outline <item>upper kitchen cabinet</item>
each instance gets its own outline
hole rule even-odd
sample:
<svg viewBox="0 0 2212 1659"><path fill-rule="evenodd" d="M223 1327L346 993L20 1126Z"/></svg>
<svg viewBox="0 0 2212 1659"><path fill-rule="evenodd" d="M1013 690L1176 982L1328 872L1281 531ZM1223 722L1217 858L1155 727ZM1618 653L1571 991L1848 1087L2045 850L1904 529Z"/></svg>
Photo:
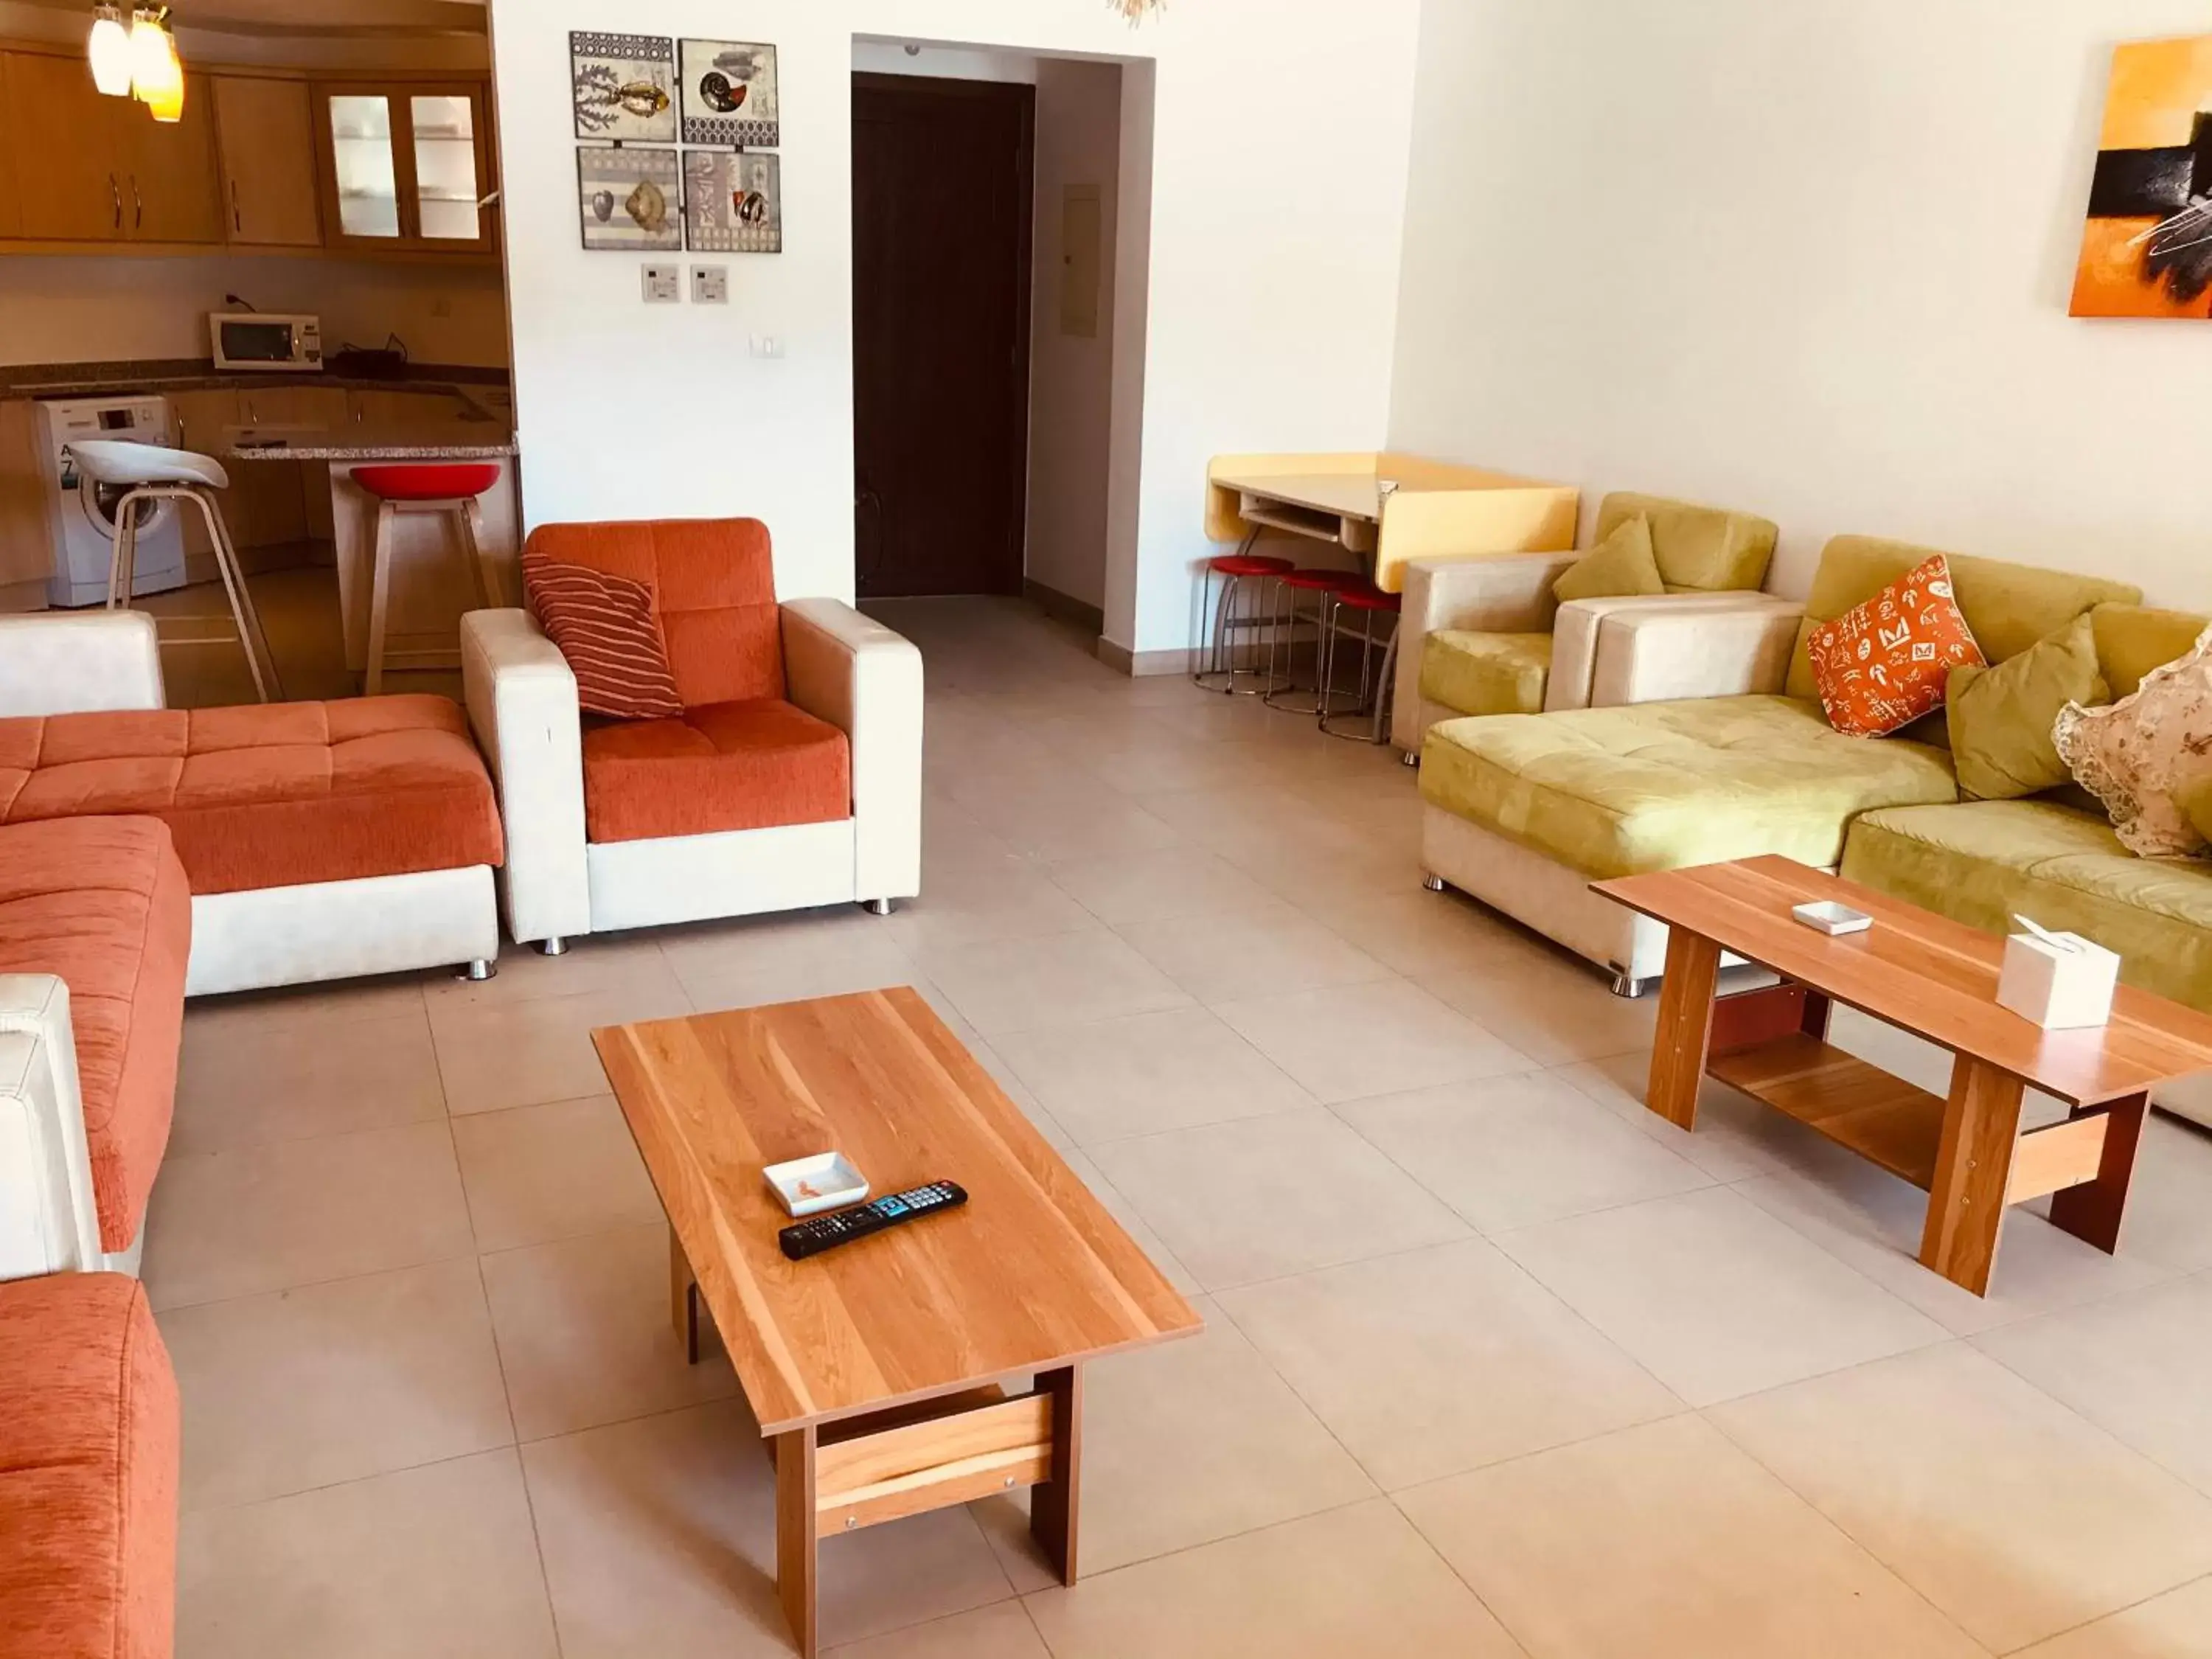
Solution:
<svg viewBox="0 0 2212 1659"><path fill-rule="evenodd" d="M188 75L184 118L177 124L156 124L141 103L98 94L82 56L12 51L0 55L6 96L0 103L0 167L14 204L12 234L27 240L66 242L221 243L223 238L207 76Z"/></svg>
<svg viewBox="0 0 2212 1659"><path fill-rule="evenodd" d="M213 111L222 173L222 210L228 222L228 240L233 246L314 248L324 242L316 167L314 106L310 87L302 80L219 74L210 76Z"/></svg>
<svg viewBox="0 0 2212 1659"><path fill-rule="evenodd" d="M491 191L485 93L480 82L398 82L394 83L319 83L315 87L325 240L331 246L464 253L491 251L495 218L483 204Z"/></svg>

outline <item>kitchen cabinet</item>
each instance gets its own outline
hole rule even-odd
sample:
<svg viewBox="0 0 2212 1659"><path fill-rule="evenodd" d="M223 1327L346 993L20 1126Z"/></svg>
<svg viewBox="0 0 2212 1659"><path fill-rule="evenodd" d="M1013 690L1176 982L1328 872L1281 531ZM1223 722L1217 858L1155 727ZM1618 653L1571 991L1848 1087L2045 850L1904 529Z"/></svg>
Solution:
<svg viewBox="0 0 2212 1659"><path fill-rule="evenodd" d="M313 99L308 83L299 80L221 74L210 76L229 243L234 246L317 247L323 240L315 157Z"/></svg>
<svg viewBox="0 0 2212 1659"><path fill-rule="evenodd" d="M95 89L82 57L10 51L3 54L7 97L0 106L0 145L12 183L14 234L27 239L69 241L219 243L222 238L207 76L188 75L184 116L178 124L157 124L136 100L102 97Z"/></svg>
<svg viewBox="0 0 2212 1659"><path fill-rule="evenodd" d="M457 252L489 252L493 246L495 216L480 204L492 192L486 88L480 82L457 82L317 83L314 94L325 245L335 247Z"/></svg>
<svg viewBox="0 0 2212 1659"><path fill-rule="evenodd" d="M20 176L13 145L9 141L5 116L0 116L0 237L11 238L21 235ZM7 54L0 53L0 112L14 106Z"/></svg>
<svg viewBox="0 0 2212 1659"><path fill-rule="evenodd" d="M48 520L45 488L39 460L34 406L29 400L0 401L0 611L42 608L46 602L46 582L52 571L52 535Z"/></svg>

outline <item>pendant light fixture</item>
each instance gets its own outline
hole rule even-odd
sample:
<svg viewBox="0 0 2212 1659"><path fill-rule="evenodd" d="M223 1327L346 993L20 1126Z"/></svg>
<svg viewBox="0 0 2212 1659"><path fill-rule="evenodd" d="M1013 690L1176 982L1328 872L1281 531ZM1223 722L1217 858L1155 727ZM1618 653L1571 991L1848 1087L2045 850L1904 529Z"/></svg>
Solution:
<svg viewBox="0 0 2212 1659"><path fill-rule="evenodd" d="M1143 21L1147 15L1164 9L1164 0L1109 0L1109 6L1127 18L1133 27Z"/></svg>
<svg viewBox="0 0 2212 1659"><path fill-rule="evenodd" d="M132 91L132 56L129 32L123 22L120 7L111 0L103 0L94 8L95 16L88 43L88 56L96 88L103 96L130 97Z"/></svg>
<svg viewBox="0 0 2212 1659"><path fill-rule="evenodd" d="M156 122L174 123L180 120L185 92L182 66L168 23L167 6L142 7L136 11L130 36L133 94L147 106Z"/></svg>

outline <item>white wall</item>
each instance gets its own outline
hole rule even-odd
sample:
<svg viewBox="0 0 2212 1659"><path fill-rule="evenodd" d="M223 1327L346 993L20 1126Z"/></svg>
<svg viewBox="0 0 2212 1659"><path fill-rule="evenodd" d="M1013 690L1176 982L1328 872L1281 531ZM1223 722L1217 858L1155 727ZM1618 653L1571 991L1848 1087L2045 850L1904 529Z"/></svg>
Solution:
<svg viewBox="0 0 2212 1659"><path fill-rule="evenodd" d="M2123 576L2173 604L2212 606L2212 328L2202 323L2070 320L2065 316L2113 42L2205 30L2212 15L2197 0L1870 0L1824 6L1735 0L1656 6L1597 0L1431 0L1424 23L1392 429L1395 447L1540 472L1599 490L1634 486L1760 510L1784 527L1779 585L1802 592L1824 538L1841 530L1891 534L1948 548Z"/></svg>
<svg viewBox="0 0 2212 1659"><path fill-rule="evenodd" d="M1038 60L1030 54L873 40L856 40L853 45L852 68L858 71L935 78L975 80L1015 84L1034 84L1037 79Z"/></svg>
<svg viewBox="0 0 2212 1659"><path fill-rule="evenodd" d="M781 48L787 252L778 258L732 256L732 305L645 309L638 301L640 258L579 250L566 33L611 26L605 0L492 0L526 514L531 521L751 512L773 526L783 591L849 596L853 587L850 273L850 64L854 36L994 45L1027 52L1157 55L1152 86L1157 157L1147 240L1124 236L1123 251L1148 249L1149 305L1121 305L1121 322L1144 325L1142 362L1117 362L1116 377L1145 396L1114 459L1116 481L1130 486L1141 453L1141 492L1115 512L1108 637L1139 650L1184 644L1190 568L1207 550L1200 524L1205 461L1218 450L1376 447L1387 425L1418 0L1177 0L1160 20L1133 32L1099 0L634 0L615 21L628 31L772 40ZM787 343L782 361L751 359L746 337L773 331Z"/></svg>
<svg viewBox="0 0 2212 1659"><path fill-rule="evenodd" d="M1118 64L1044 58L1037 64L1036 127L1030 415L1026 574L1033 581L1102 610L1105 600L1113 395L1115 223L1120 157L1122 87ZM1061 309L1062 229L1069 185L1100 187L1101 240L1097 334L1085 338L1062 331Z"/></svg>
<svg viewBox="0 0 2212 1659"><path fill-rule="evenodd" d="M322 317L328 350L343 343L380 347L389 332L399 333L417 362L497 367L507 360L504 298L499 269L289 257L165 257L0 255L0 364L207 357L210 349L206 315L228 307L224 295L235 292L260 310L312 312Z"/></svg>

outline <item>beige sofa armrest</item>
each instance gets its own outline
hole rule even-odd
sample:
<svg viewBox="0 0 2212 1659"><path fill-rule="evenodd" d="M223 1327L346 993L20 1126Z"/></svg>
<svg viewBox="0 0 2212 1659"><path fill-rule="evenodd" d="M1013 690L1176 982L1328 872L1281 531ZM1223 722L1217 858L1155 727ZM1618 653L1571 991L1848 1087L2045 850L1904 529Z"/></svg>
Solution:
<svg viewBox="0 0 2212 1659"><path fill-rule="evenodd" d="M1680 623L1685 617L1741 613L1771 614L1778 608L1795 612L1796 605L1756 592L1734 591L1609 598L1573 601L1560 606L1554 623L1553 662L1547 685L1546 712L1601 706L1595 697L1601 643L1614 620L1661 615Z"/></svg>
<svg viewBox="0 0 2212 1659"><path fill-rule="evenodd" d="M506 844L500 883L512 934L519 943L580 935L591 932L578 694L574 675L559 650L526 610L508 609L467 611L460 623L463 686L471 724L498 793Z"/></svg>
<svg viewBox="0 0 2212 1659"><path fill-rule="evenodd" d="M921 654L908 640L837 600L811 597L781 605L781 636L788 694L793 703L846 732L850 742L855 848L855 896L865 902L914 896L920 892L924 689Z"/></svg>
<svg viewBox="0 0 2212 1659"><path fill-rule="evenodd" d="M35 613L0 617L0 717L155 708L166 707L155 620L143 612L120 611L85 613Z"/></svg>
<svg viewBox="0 0 2212 1659"><path fill-rule="evenodd" d="M1598 707L1753 694L1778 694L1784 687L1802 612L1796 603L1765 597L1759 605L1713 610L1657 607L1607 617L1601 622L1590 691L1590 706Z"/></svg>
<svg viewBox="0 0 2212 1659"><path fill-rule="evenodd" d="M98 1212L91 1177L67 987L51 974L0 975L0 1280L64 1271L97 1271L109 1264L102 1251Z"/></svg>
<svg viewBox="0 0 2212 1659"><path fill-rule="evenodd" d="M1419 687L1426 635L1433 631L1456 629L1501 633L1541 633L1550 630L1556 605L1551 586L1579 555L1541 553L1473 556L1414 561L1406 566L1397 641L1397 663L1393 688L1392 743L1405 753L1418 753L1426 723Z"/></svg>

